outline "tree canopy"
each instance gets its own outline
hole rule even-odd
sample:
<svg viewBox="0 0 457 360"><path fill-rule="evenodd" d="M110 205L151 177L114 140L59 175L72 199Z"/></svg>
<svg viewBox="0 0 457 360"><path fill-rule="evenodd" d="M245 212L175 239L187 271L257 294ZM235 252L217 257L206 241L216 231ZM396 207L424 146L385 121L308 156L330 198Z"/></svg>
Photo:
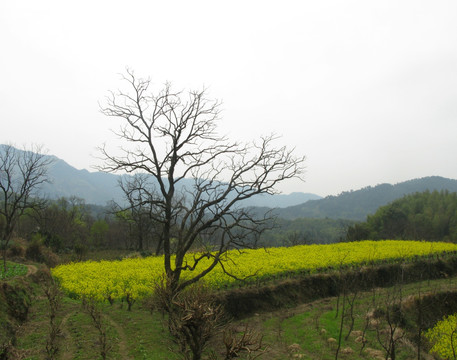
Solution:
<svg viewBox="0 0 457 360"><path fill-rule="evenodd" d="M401 239L439 241L457 241L457 193L445 191L426 191L424 192L407 195L385 206L379 208L374 215L368 216L366 221L350 227L347 234L347 240L355 240L370 239L374 240L383 239Z"/></svg>

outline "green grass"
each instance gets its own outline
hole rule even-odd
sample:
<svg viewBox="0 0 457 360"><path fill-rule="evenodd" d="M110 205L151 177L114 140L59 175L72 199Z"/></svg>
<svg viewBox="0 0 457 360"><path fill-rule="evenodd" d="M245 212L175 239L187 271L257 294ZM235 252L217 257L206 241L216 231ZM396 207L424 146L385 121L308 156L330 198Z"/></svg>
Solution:
<svg viewBox="0 0 457 360"><path fill-rule="evenodd" d="M235 320L229 325L235 327L241 334L246 324L263 336L263 343L268 351L259 359L287 360L294 358L328 360L335 358L340 329L342 305L343 298L339 299L339 311L336 317L338 298L326 298L309 303L272 312L256 314L246 319ZM138 301L129 312L125 303L119 302L111 306L107 303L102 305L103 320L111 348L108 359L170 360L181 359L176 346L168 334L166 322L160 313L152 312ZM57 359L100 359L98 337L98 333L80 301L64 297L57 317L62 323L62 334L59 338L60 353ZM366 344L364 348L358 339L365 328L366 315L371 311L384 305L387 299L398 292L400 288L387 288L359 293L355 301L354 312L355 324L351 335L345 338L349 331L349 317L344 322L339 359L375 359L385 353L377 338L375 327L369 327L366 332ZM35 286L34 300L26 322L17 333L15 347L23 359L42 360L46 358L45 346L49 327L48 304L42 289ZM417 294L419 289L423 293L456 290L456 278L440 279L404 285L401 289L403 298ZM216 336L211 342L207 351L217 353L222 360L224 349L221 333L215 332ZM397 349L397 360L418 358L413 349L400 342ZM246 354L241 354L239 360L248 358ZM386 324L380 324L380 330L384 329Z"/></svg>
<svg viewBox="0 0 457 360"><path fill-rule="evenodd" d="M149 310L136 304L133 311L127 311L126 306L122 304L103 304L101 308L103 316L103 323L106 330L110 350L107 358L116 360L131 359L149 359L153 360L180 359L171 349L176 347L168 335L160 314L156 313L151 314ZM61 350L58 359L72 359L85 360L100 359L100 348L98 340L99 334L87 312L83 307L80 301L64 297L59 311L58 318L62 323L61 328L62 334L59 338L59 346ZM27 355L27 359L40 360L46 358L46 339L48 335L49 327L48 305L47 300L42 293L38 292L29 314L28 321L21 328L17 338L16 347L19 352Z"/></svg>
<svg viewBox="0 0 457 360"><path fill-rule="evenodd" d="M340 331L342 299L340 297L338 317L336 316L337 298L326 298L308 304L304 304L296 307L258 315L240 322L244 324L248 323L264 336L264 342L270 350L261 358L280 360L292 359L294 355L301 359L311 359L328 360L335 359ZM399 287L362 292L357 296L354 307L355 324L353 330L346 340L350 322L349 317L345 318L341 339L341 344L338 359L373 359L385 357L385 352L381 344L378 340L376 327L370 325L366 330L365 335L366 343L364 347L360 341L360 337L365 329L367 314L376 308L381 308L385 305L386 299L391 298L393 294L398 295ZM423 293L449 291L456 290L456 277L438 280L420 282L401 286L402 298L406 299L410 296L418 294L418 288ZM396 359L404 360L417 358L417 354L408 341L400 341L397 346ZM381 332L387 328L387 323L381 320L377 328Z"/></svg>
<svg viewBox="0 0 457 360"><path fill-rule="evenodd" d="M0 279L7 279L12 278L18 276L22 276L26 274L27 274L28 269L25 265L7 261L6 264L7 269L5 273L4 269L3 262L1 263L0 268Z"/></svg>

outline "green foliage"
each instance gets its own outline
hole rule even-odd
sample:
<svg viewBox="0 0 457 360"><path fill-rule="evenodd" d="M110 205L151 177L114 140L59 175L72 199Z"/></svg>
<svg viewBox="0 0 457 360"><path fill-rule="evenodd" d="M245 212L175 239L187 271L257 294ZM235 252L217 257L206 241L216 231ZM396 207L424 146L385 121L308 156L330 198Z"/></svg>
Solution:
<svg viewBox="0 0 457 360"><path fill-rule="evenodd" d="M21 276L26 274L28 270L26 266L25 265L11 262L7 262L7 270L5 274L4 269L2 266L0 269L0 279L6 279L11 278L17 276Z"/></svg>
<svg viewBox="0 0 457 360"><path fill-rule="evenodd" d="M106 236L108 232L109 228L109 227L108 223L104 220L96 220L92 225L90 229L90 235L92 243L94 246L99 247L106 246Z"/></svg>
<svg viewBox="0 0 457 360"><path fill-rule="evenodd" d="M2 288L0 291L0 297L4 298L6 303L8 306L7 312L9 316L17 322L22 323L26 321L28 316L29 311L32 301L30 290L25 286L21 284L9 283L2 283Z"/></svg>
<svg viewBox="0 0 457 360"><path fill-rule="evenodd" d="M74 197L69 198L61 198L57 200L47 202L45 207L39 210L34 218L36 222L35 228L38 227L44 245L51 248L54 252L59 252L66 249L71 249L79 242L87 243L90 233L90 227L93 221L84 200ZM23 234L23 236L31 236L28 234Z"/></svg>
<svg viewBox="0 0 457 360"><path fill-rule="evenodd" d="M293 220L277 219L276 226L272 229L265 232L261 237L261 245L270 247L279 246L292 246L306 244L327 244L339 242L344 239L348 228L356 223L352 220L334 219L323 219L301 218Z"/></svg>
<svg viewBox="0 0 457 360"><path fill-rule="evenodd" d="M53 252L59 252L62 248L63 241L61 237L56 234L51 233L47 232L39 232L43 239L43 244L47 247L51 248Z"/></svg>
<svg viewBox="0 0 457 360"><path fill-rule="evenodd" d="M457 193L450 193L447 191L426 191L424 192L407 195L400 199L394 201L388 205L379 208L377 212L372 216L368 216L366 222L360 223L349 227L346 239L350 241L356 241L366 239L371 239L375 240L384 239L402 239L436 241L457 241Z"/></svg>
<svg viewBox="0 0 457 360"><path fill-rule="evenodd" d="M0 359L12 359L17 357L12 356L10 349L16 340L16 331L27 319L31 302L31 296L29 288L20 283L17 283L13 280L2 282L0 288ZM11 269L13 264L9 263Z"/></svg>

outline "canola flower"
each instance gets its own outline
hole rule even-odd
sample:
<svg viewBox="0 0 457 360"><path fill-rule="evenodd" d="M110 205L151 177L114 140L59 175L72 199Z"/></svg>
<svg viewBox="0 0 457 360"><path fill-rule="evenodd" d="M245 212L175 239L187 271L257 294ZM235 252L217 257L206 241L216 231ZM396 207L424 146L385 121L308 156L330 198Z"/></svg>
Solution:
<svg viewBox="0 0 457 360"><path fill-rule="evenodd" d="M385 240L383 241L367 241L321 245L306 245L260 249L233 250L223 255L222 260L225 270L239 279L245 279L245 283L254 283L288 275L292 276L305 273L314 273L324 269L346 266L357 266L388 261L409 260L419 257L434 254L457 252L457 245L453 243ZM163 273L163 257L150 257L113 261L91 261L61 265L53 269L52 273L67 293L76 297L90 297L97 300L140 299L151 293L155 283ZM220 289L230 287L240 282L224 273L223 268L219 265L202 280L212 287ZM202 260L195 270L203 269L211 260ZM183 271L182 279L190 278L195 272ZM186 259L191 264L194 254L189 254Z"/></svg>
<svg viewBox="0 0 457 360"><path fill-rule="evenodd" d="M457 351L457 313L443 318L443 320L439 321L434 327L425 332L425 336L433 345L430 351L437 354L441 357L445 359L456 359Z"/></svg>

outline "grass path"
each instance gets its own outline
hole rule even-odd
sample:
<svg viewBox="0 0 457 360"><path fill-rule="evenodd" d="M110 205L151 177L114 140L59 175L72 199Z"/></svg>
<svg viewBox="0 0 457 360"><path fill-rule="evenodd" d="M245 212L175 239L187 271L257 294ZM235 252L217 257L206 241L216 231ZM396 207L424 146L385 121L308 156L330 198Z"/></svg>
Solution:
<svg viewBox="0 0 457 360"><path fill-rule="evenodd" d="M131 360L132 358L128 356L127 343L127 338L125 333L122 327L115 321L109 316L105 314L104 316L108 321L108 322L116 331L119 338L117 344L119 348L118 351L121 358L127 360Z"/></svg>
<svg viewBox="0 0 457 360"><path fill-rule="evenodd" d="M61 349L60 353L62 354L61 360L70 360L74 358L74 353L73 349L70 349L70 347L73 342L67 340L71 339L71 335L69 331L68 332L67 323L69 318L74 315L75 311L71 312L68 312L63 318L61 324L61 334L64 341L63 343L65 347Z"/></svg>

